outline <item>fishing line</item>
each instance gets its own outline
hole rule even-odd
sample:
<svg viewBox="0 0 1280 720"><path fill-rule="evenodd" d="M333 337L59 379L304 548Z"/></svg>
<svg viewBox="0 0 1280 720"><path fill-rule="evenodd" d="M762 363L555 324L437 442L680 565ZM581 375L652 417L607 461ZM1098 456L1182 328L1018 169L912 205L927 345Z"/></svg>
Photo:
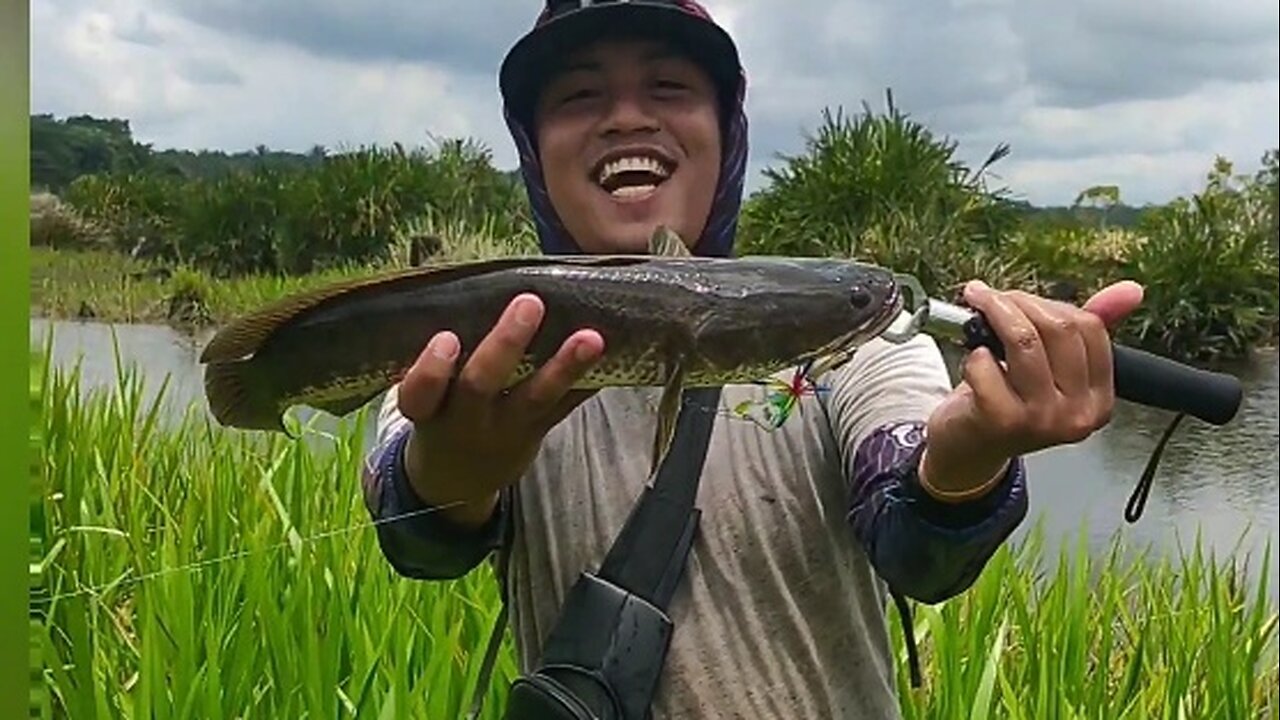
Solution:
<svg viewBox="0 0 1280 720"><path fill-rule="evenodd" d="M258 550L240 550L217 557L168 568L164 568L140 575L130 580L119 579L46 598L33 598L29 604L33 607L51 604L56 601L67 599L89 594L97 594L109 589L128 587L183 571L196 570L232 560L239 559L255 555L264 555L292 546L292 541L285 540ZM459 505L461 501L445 505L420 509L378 520L326 531L302 538L302 543L307 546L316 541L440 511Z"/></svg>

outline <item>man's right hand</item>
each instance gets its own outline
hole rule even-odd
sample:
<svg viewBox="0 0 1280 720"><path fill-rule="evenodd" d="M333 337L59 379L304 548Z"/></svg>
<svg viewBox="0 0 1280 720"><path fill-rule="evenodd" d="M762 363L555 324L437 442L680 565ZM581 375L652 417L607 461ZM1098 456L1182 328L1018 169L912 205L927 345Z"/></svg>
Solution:
<svg viewBox="0 0 1280 720"><path fill-rule="evenodd" d="M460 350L458 337L449 331L436 334L400 382L397 408L413 425L404 457L411 486L425 503L440 508L451 521L467 527L479 527L491 516L500 490L516 482L530 465L545 434L595 391L572 390L573 384L591 368L605 350L602 336L594 330L579 330L567 338L554 357L529 377L508 390L508 384L543 317L544 305L535 295L524 294L514 298L496 324L475 349L450 388Z"/></svg>

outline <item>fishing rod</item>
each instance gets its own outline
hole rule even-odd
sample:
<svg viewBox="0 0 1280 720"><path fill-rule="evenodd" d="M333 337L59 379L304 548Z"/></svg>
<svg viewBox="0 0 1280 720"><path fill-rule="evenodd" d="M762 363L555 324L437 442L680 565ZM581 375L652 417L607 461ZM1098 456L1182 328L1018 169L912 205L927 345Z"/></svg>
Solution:
<svg viewBox="0 0 1280 720"><path fill-rule="evenodd" d="M1115 392L1118 398L1141 405L1193 416L1218 427L1227 424L1236 416L1243 399L1243 388L1239 379L1229 374L1197 368L1168 358L1111 341ZM892 342L902 342L921 331L962 346L969 351L984 346L1000 360L1005 360L1005 348L982 312L929 297L917 279L907 275L896 275L908 297L905 310L882 336Z"/></svg>
<svg viewBox="0 0 1280 720"><path fill-rule="evenodd" d="M1239 379L1229 374L1198 368L1152 353L1120 344L1111 340L1115 397L1126 401L1175 413L1174 417L1158 442L1125 508L1125 520L1136 523L1143 511L1159 461L1170 438L1184 417L1189 415L1216 426L1225 425L1235 418L1243 401L1243 387ZM980 311L929 297L916 277L899 274L896 278L908 298L903 311L880 337L895 343L905 342L921 331L969 350L985 347L999 360L1005 360L1005 346Z"/></svg>

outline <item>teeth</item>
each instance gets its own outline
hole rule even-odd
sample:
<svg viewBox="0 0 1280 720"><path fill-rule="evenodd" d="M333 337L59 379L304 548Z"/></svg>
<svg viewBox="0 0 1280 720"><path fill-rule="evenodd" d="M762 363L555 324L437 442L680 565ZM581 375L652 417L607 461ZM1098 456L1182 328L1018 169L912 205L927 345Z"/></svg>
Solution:
<svg viewBox="0 0 1280 720"><path fill-rule="evenodd" d="M600 173L598 180L600 184L606 183L615 175L622 172L648 172L665 179L669 174L663 164L654 158L641 156L633 156L616 159L605 164Z"/></svg>
<svg viewBox="0 0 1280 720"><path fill-rule="evenodd" d="M622 186L612 191L611 195L615 197L633 197L643 195L656 189L656 185L646 184L645 185L627 186Z"/></svg>

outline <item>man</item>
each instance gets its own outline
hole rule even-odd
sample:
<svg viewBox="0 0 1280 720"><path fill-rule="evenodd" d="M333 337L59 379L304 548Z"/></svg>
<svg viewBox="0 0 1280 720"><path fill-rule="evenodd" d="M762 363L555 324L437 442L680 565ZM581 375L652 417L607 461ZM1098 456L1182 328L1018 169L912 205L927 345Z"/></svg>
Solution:
<svg viewBox="0 0 1280 720"><path fill-rule="evenodd" d="M1141 300L1132 283L1112 288L1091 300L1090 312L973 283L965 298L986 315L1009 349L1007 369L982 350L966 358L963 384L953 390L937 346L926 335L900 346L874 341L822 381L830 391L806 398L788 421L772 431L722 415L714 425L698 500L702 513L699 535L671 609L675 632L654 705L654 718L884 718L898 715L883 586L928 603L962 592L1027 512L1023 453L1083 439L1108 420L1113 400L1106 320L1119 320ZM658 388L617 388L587 394L569 389L603 351L602 335L585 328L568 337L554 359L508 393L502 390L545 311L537 297L520 296L460 368L457 336L441 332L384 402L365 480L367 502L376 519L440 508L379 527L386 559L404 576L426 579L459 577L496 549L504 520L514 519L509 604L522 667L530 669L578 573L596 569L648 478ZM694 2L685 1L594 4L552 3L505 61L500 82L544 252L643 252L656 225L670 226L700 255L731 255L746 160L743 76L733 43ZM762 400L759 386L725 387L721 408Z"/></svg>

